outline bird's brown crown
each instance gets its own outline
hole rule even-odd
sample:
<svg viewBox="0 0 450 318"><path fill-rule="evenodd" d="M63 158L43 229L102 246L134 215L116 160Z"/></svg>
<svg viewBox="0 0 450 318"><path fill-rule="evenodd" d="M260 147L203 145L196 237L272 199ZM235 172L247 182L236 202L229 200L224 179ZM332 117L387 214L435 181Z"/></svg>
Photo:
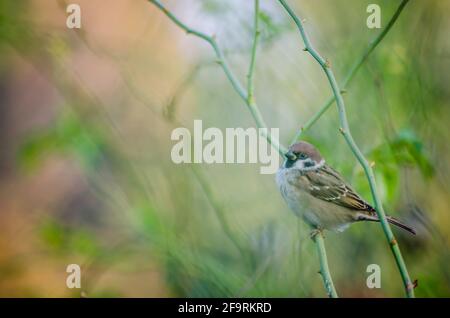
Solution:
<svg viewBox="0 0 450 318"><path fill-rule="evenodd" d="M322 159L322 157L318 150L312 145L306 142L302 141L294 144L290 146L289 150L294 153L297 157L302 153L306 154L307 156L317 162L320 162Z"/></svg>

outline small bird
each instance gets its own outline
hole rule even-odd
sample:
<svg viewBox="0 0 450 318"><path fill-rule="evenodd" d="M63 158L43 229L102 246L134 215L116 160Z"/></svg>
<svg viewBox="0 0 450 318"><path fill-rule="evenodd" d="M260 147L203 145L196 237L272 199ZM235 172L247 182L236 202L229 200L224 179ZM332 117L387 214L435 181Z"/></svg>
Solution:
<svg viewBox="0 0 450 318"><path fill-rule="evenodd" d="M292 145L286 155L286 161L279 169L276 176L277 184L281 193L291 210L313 228L312 236L323 230L342 232L352 223L360 221L372 221L379 222L375 209L357 194L349 184L345 182L339 173L326 164L318 150L312 145L303 141ZM387 221L415 235L415 230L411 227L392 217L387 215Z"/></svg>

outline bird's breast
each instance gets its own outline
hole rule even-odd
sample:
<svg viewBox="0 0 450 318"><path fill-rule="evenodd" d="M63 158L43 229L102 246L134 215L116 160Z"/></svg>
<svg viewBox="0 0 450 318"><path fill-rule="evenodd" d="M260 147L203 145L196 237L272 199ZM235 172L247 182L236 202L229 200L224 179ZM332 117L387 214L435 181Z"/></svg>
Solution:
<svg viewBox="0 0 450 318"><path fill-rule="evenodd" d="M277 184L282 195L291 210L298 216L302 218L305 222L311 226L340 231L346 227L350 222L354 221L354 213L348 209L314 197L306 189L309 185L308 181L305 176L290 169L280 168L276 177Z"/></svg>
<svg viewBox="0 0 450 318"><path fill-rule="evenodd" d="M302 187L302 178L301 174L295 172L285 168L280 168L277 174L276 179L278 187L283 197L291 210L297 214L298 216L303 217L303 212L309 208L309 201L308 194L301 189Z"/></svg>

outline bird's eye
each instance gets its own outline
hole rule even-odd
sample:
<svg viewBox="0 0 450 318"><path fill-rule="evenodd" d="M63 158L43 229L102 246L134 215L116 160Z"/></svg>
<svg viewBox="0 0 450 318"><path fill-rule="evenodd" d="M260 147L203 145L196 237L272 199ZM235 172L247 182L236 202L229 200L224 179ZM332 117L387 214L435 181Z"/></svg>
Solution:
<svg viewBox="0 0 450 318"><path fill-rule="evenodd" d="M301 153L297 156L301 159L306 159L307 157L308 156L304 153Z"/></svg>

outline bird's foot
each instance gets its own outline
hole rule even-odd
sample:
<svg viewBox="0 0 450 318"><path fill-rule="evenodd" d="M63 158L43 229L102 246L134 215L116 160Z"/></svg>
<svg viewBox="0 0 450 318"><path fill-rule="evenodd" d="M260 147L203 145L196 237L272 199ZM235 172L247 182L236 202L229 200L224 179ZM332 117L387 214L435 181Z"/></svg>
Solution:
<svg viewBox="0 0 450 318"><path fill-rule="evenodd" d="M314 241L316 236L319 234L323 234L322 233L323 230L320 228L316 228L312 230L310 234L310 238Z"/></svg>

